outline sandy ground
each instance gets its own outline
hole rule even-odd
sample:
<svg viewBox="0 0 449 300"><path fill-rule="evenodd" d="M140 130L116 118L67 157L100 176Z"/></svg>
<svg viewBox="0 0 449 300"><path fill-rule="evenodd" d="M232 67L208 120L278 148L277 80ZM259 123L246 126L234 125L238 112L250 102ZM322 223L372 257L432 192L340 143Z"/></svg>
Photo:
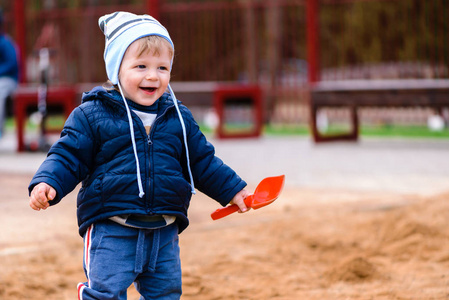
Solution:
<svg viewBox="0 0 449 300"><path fill-rule="evenodd" d="M270 138L257 141L224 142L216 141L217 153L237 168L249 182L248 190L253 190L260 178L281 173L287 174L287 183L280 198L270 206L244 214L235 214L213 222L208 215L219 206L201 193L195 196L189 212L192 225L180 236L183 273L183 300L240 299L449 299L449 171L448 162L449 143L407 142L386 142L371 141L358 144L337 144L315 147L308 141L293 139L275 141L276 164L264 156L263 150L274 144ZM43 155L23 156L0 151L0 227L0 299L76 299L76 284L85 279L82 267L82 241L77 232L75 209L76 192L71 194L57 206L39 213L28 208L26 187L32 176L32 170L43 159ZM254 155L243 162L240 156L247 151L254 151ZM139 299L132 286L129 291L129 299ZM265 157L264 166L257 166L254 161Z"/></svg>

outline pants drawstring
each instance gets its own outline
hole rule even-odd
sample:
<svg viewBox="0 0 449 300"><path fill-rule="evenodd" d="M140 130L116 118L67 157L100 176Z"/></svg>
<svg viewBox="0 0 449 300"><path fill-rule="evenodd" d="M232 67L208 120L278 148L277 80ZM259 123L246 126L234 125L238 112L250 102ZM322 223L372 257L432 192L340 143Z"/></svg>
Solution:
<svg viewBox="0 0 449 300"><path fill-rule="evenodd" d="M145 238L145 231L141 229L139 231L137 244L136 247L135 269L136 274L137 273L142 273L143 269L144 258Z"/></svg>
<svg viewBox="0 0 449 300"><path fill-rule="evenodd" d="M151 272L155 272L156 268L156 263L157 261L160 244L160 229L157 229L153 230L153 240L152 247L150 255L150 259L148 269Z"/></svg>
<svg viewBox="0 0 449 300"><path fill-rule="evenodd" d="M136 273L143 273L143 267L145 263L145 240L152 236L152 243L150 255L148 263L148 271L155 272L156 268L156 264L158 256L160 240L160 229L148 230L143 229L139 229L138 239L136 247L135 270Z"/></svg>

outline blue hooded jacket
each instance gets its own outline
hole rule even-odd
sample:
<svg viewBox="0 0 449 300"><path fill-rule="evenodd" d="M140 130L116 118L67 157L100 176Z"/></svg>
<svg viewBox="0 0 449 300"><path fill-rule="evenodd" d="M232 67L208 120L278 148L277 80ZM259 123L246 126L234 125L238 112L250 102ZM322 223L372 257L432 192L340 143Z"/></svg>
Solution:
<svg viewBox="0 0 449 300"><path fill-rule="evenodd" d="M98 87L83 95L83 103L74 110L66 121L59 140L51 148L47 157L34 176L29 186L29 192L40 182L45 182L57 190L57 197L49 203L54 205L75 188L79 182L83 182L77 198L77 211L79 232L82 237L88 227L96 221L124 214L147 215L176 215L180 233L188 226L187 212L191 197L191 191L182 130L175 107L170 95L166 93L159 99L157 117L148 136L139 117L132 112L134 132L141 177L145 194L140 199L136 175L136 162L132 147L127 113L119 92ZM215 150L202 133L189 110L179 103L179 107L186 126L187 140L190 156L190 164L195 187L224 206L228 204L237 193L247 185L234 171L215 155Z"/></svg>

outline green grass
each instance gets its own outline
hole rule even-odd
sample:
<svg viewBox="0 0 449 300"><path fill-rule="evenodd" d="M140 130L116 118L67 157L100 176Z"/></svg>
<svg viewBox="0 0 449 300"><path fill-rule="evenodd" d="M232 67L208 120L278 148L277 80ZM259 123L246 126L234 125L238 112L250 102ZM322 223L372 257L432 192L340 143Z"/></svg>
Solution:
<svg viewBox="0 0 449 300"><path fill-rule="evenodd" d="M363 137L383 137L420 138L444 138L449 139L449 129L447 128L441 131L430 131L427 126L415 126L395 125L369 126L365 125L360 128L360 135ZM303 135L310 134L309 128L305 126L289 127L277 127L267 126L265 132L266 134L283 135L288 135L292 134L297 135ZM336 134L349 131L347 129L343 129L340 127L332 127L324 134Z"/></svg>
<svg viewBox="0 0 449 300"><path fill-rule="evenodd" d="M284 136L295 135L299 135L303 136L310 135L310 131L308 126L304 125L266 125L264 128L264 134L271 135Z"/></svg>
<svg viewBox="0 0 449 300"><path fill-rule="evenodd" d="M447 128L441 131L431 131L425 126L385 125L380 126L362 126L360 130L360 135L363 137L380 137L391 138L395 137L406 138L428 138L449 139L449 129ZM271 136L307 136L311 134L308 125L265 125L262 133ZM343 128L336 126L331 128L324 134L335 134L347 131L347 128ZM210 134L214 132L211 129L203 125L200 125L202 132Z"/></svg>
<svg viewBox="0 0 449 300"><path fill-rule="evenodd" d="M53 115L55 116L50 116L48 117L46 122L48 129L51 129L58 128L62 129L63 126L65 121L64 117L60 115ZM11 131L15 130L15 120L12 118L7 118L5 125L6 130L11 130ZM39 125L32 122L28 119L25 125L27 130L33 130L38 129Z"/></svg>
<svg viewBox="0 0 449 300"><path fill-rule="evenodd" d="M383 125L373 126L362 126L360 130L361 137L383 137L388 138L392 137L411 138L426 138L449 139L449 127L441 131L431 131L425 126ZM266 125L263 130L263 134L271 136L306 136L310 135L310 130L308 126L303 124L304 125ZM47 119L47 124L49 129L54 128L62 128L65 120L62 116L52 116ZM330 128L326 134L335 134L347 130L337 126L335 126ZM9 117L6 121L6 130L14 130L15 126L14 119ZM203 132L207 134L213 134L213 130L200 123L200 127ZM33 123L28 120L26 126L27 130L33 130L39 127L38 125Z"/></svg>
<svg viewBox="0 0 449 300"><path fill-rule="evenodd" d="M449 129L445 128L444 130L438 131L433 131L429 130L427 126L409 126L392 125L388 126L363 126L361 129L361 135L364 136L390 137L418 138L449 138Z"/></svg>

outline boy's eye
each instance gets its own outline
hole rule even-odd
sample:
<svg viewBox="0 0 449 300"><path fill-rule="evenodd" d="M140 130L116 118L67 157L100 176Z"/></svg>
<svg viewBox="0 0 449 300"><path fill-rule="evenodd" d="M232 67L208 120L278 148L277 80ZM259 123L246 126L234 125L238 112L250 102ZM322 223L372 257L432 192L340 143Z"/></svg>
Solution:
<svg viewBox="0 0 449 300"><path fill-rule="evenodd" d="M137 65L137 68L141 69L145 68L145 65Z"/></svg>
<svg viewBox="0 0 449 300"><path fill-rule="evenodd" d="M160 66L159 69L162 70L167 70L169 69L164 66Z"/></svg>

